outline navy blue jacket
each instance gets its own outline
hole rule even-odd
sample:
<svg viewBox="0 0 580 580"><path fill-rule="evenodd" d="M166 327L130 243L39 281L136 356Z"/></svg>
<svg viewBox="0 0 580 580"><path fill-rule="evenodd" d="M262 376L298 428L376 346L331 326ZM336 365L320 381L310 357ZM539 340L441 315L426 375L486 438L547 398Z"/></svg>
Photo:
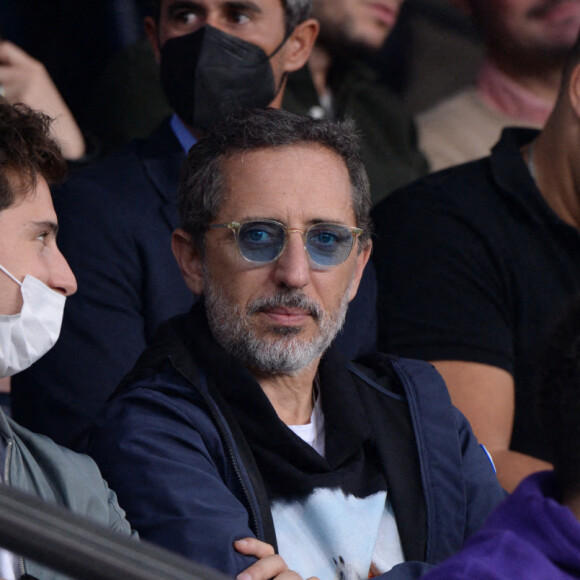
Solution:
<svg viewBox="0 0 580 580"><path fill-rule="evenodd" d="M67 301L61 335L57 345L36 364L13 379L12 414L19 423L36 432L46 434L60 444L74 448L78 446L104 403L150 341L158 325L172 316L188 311L195 300L183 279L171 250L171 234L178 225L177 188L181 164L186 157L167 120L146 141L136 141L75 175L53 195L60 226L58 244L77 278L79 291ZM345 354L351 357L374 351L377 331L376 314L376 281L373 266L367 267L359 291L348 312L344 332L337 340Z"/></svg>
<svg viewBox="0 0 580 580"><path fill-rule="evenodd" d="M209 356L196 361L195 349L204 326L194 317L195 307L189 317L176 317L160 328L158 342L148 349L96 421L88 450L117 494L133 525L144 538L235 576L254 561L233 551L232 541L249 535L277 545L267 493L248 443L230 407L219 392L220 369L212 376L208 375ZM413 578L426 567L421 562L436 564L457 551L467 537L477 530L494 506L504 497L487 455L478 444L465 418L452 406L444 382L431 365L417 361L391 359L385 355L374 355L362 364L349 362L332 347L323 357L319 369L322 394L339 380L359 393L373 430L377 454L387 483L406 560L411 560L387 574L390 578ZM234 378L243 372L232 359L229 370ZM220 346L214 345L218 362Z"/></svg>

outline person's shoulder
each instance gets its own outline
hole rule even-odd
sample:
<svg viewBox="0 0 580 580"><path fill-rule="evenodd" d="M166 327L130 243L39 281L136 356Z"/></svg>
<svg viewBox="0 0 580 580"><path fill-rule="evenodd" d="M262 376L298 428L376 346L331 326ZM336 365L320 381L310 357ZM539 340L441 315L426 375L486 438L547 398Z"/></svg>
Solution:
<svg viewBox="0 0 580 580"><path fill-rule="evenodd" d="M176 196L179 170L184 152L172 146L166 151L151 147L151 138L144 141L134 141L90 166L72 174L69 180L61 185L52 188L53 199L64 237L66 229L77 231L84 223L99 224L120 236L132 228L143 229L143 224L164 223L159 210L173 202Z"/></svg>
<svg viewBox="0 0 580 580"><path fill-rule="evenodd" d="M143 415L154 415L194 424L198 421L200 416L205 416L208 396L206 386L200 381L197 366L180 337L179 332L186 320L186 316L176 316L160 326L152 342L139 358L132 369L124 378L110 397L103 411L96 422L100 429L122 429L135 423L138 429Z"/></svg>
<svg viewBox="0 0 580 580"><path fill-rule="evenodd" d="M379 203L373 210L373 217L379 221L388 216L395 216L399 220L402 213L413 219L414 214L420 212L433 216L440 215L445 218L455 216L467 221L482 224L486 227L500 215L505 215L508 222L512 219L509 215L512 203L521 199L532 186L527 168L520 152L520 147L538 135L538 130L518 128L505 128L488 156L434 172L401 188Z"/></svg>
<svg viewBox="0 0 580 580"><path fill-rule="evenodd" d="M498 139L503 128L511 123L509 118L490 108L480 97L475 86L464 90L440 102L433 107L419 114L416 118L419 137L419 146L429 160L432 169L436 170L452 166L489 155L491 148Z"/></svg>
<svg viewBox="0 0 580 580"><path fill-rule="evenodd" d="M395 191L385 199L380 201L373 209L373 218L378 219L393 212L404 211L413 212L416 208L433 212L439 210L445 214L452 208L470 208L474 203L484 205L491 203L489 197L497 189L490 171L490 158L483 158L435 172L421 178Z"/></svg>
<svg viewBox="0 0 580 580"><path fill-rule="evenodd" d="M200 379L200 373L194 353L194 349L189 341L190 323L192 317L191 313L176 315L160 324L147 347L141 354L131 369L117 387L112 398L118 397L128 393L140 391L139 396L149 396L153 393L165 393L169 396L192 398L202 387Z"/></svg>
<svg viewBox="0 0 580 580"><path fill-rule="evenodd" d="M417 124L421 127L429 127L434 124L437 125L446 121L452 121L454 124L472 116L475 112L485 107L478 96L476 86L469 86L440 100L431 107L421 112L416 116Z"/></svg>
<svg viewBox="0 0 580 580"><path fill-rule="evenodd" d="M411 115L406 109L401 98L379 73L375 67L361 59L355 58L342 58L333 68L330 83L336 98L341 104L349 103L348 112L356 103L360 107L372 104L374 108L370 111L378 124L382 116L386 116L394 122L399 121L398 117L404 117L405 121L412 119Z"/></svg>
<svg viewBox="0 0 580 580"><path fill-rule="evenodd" d="M47 436L33 432L8 418L11 429L20 452L33 457L38 467L47 474L56 473L66 482L70 478L94 476L98 474L98 468L92 459L86 455L81 454L59 445Z"/></svg>
<svg viewBox="0 0 580 580"><path fill-rule="evenodd" d="M146 196L150 186L147 182L137 151L139 144L135 142L130 144L87 167L73 173L67 181L62 184L52 188L53 199L57 213L62 221L66 221L69 214L72 220L85 213L95 216L102 214L111 215L117 213L110 210L117 207L129 198L129 204L134 203L135 196L141 199Z"/></svg>
<svg viewBox="0 0 580 580"><path fill-rule="evenodd" d="M443 380L432 364L425 361L400 357L381 352L377 352L358 359L348 364L350 371L356 375L371 387L390 396L406 398L411 391L420 393L429 391L432 396L435 391L444 389L440 392L446 392Z"/></svg>
<svg viewBox="0 0 580 580"><path fill-rule="evenodd" d="M82 199L96 196L100 199L115 198L125 195L137 195L141 197L153 188L150 172L162 173L167 165L174 165L182 160L183 153L170 128L168 120L165 120L147 139L136 139L89 165L72 173L66 182L53 188L53 194L58 199Z"/></svg>
<svg viewBox="0 0 580 580"><path fill-rule="evenodd" d="M12 435L14 462L12 466L10 484L29 492L48 502L63 506L80 515L84 516L125 535L134 535L125 517L125 512L119 507L115 493L108 488L95 461L87 455L73 451L57 444L48 437L31 431L8 419Z"/></svg>

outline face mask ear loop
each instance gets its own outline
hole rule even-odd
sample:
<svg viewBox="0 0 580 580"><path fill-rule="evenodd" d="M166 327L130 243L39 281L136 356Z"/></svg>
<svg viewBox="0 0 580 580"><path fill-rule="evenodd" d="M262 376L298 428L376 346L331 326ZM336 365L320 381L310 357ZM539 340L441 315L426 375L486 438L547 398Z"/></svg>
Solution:
<svg viewBox="0 0 580 580"><path fill-rule="evenodd" d="M271 54L267 56L267 60L269 60L275 56L281 49L293 33L294 29L293 29L287 32L286 33L282 41L281 42L274 50Z"/></svg>
<svg viewBox="0 0 580 580"><path fill-rule="evenodd" d="M6 269L1 265L0 266L0 270L3 272L10 278L20 286L22 286L22 282L21 282L16 278Z"/></svg>
<svg viewBox="0 0 580 580"><path fill-rule="evenodd" d="M287 41L293 33L294 28L286 33L282 41L267 58L268 61L272 59L282 48ZM274 99L277 98L281 91L285 81L288 76L288 72L284 72L281 77L279 85L275 92Z"/></svg>
<svg viewBox="0 0 580 580"><path fill-rule="evenodd" d="M274 97L275 100L277 98L281 91L285 81L288 76L288 72L284 72L280 80L280 82L278 88L277 87Z"/></svg>

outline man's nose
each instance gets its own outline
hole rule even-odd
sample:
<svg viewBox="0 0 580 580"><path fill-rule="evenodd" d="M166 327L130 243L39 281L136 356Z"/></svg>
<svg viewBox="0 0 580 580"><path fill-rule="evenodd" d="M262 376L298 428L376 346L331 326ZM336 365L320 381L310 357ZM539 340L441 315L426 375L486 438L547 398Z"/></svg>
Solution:
<svg viewBox="0 0 580 580"><path fill-rule="evenodd" d="M54 290L68 296L73 295L77 289L77 284L76 279L68 263L59 250L57 251L50 267L50 275L48 285Z"/></svg>
<svg viewBox="0 0 580 580"><path fill-rule="evenodd" d="M299 230L288 230L287 235L288 236L286 246L282 254L274 264L274 276L277 284L283 285L289 288L303 288L308 284L310 277L310 266L308 254L304 246L303 238Z"/></svg>
<svg viewBox="0 0 580 580"><path fill-rule="evenodd" d="M205 16L205 19L203 23L205 25L209 25L220 30L224 31L223 21L220 17L220 14L218 10L213 10L209 9Z"/></svg>

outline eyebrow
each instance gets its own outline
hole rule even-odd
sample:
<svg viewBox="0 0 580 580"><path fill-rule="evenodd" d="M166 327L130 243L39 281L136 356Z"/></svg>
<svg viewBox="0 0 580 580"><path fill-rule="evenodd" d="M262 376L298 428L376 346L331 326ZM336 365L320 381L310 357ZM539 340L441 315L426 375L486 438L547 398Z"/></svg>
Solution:
<svg viewBox="0 0 580 580"><path fill-rule="evenodd" d="M262 9L260 5L257 4L251 0L242 0L240 1L234 1L226 2L225 4L229 9L240 10L249 10L255 13L261 13Z"/></svg>
<svg viewBox="0 0 580 580"><path fill-rule="evenodd" d="M183 8L190 8L194 7L199 8L199 3L194 0L179 0L171 3L167 9L168 13L172 14L176 11Z"/></svg>
<svg viewBox="0 0 580 580"><path fill-rule="evenodd" d="M35 221L28 223L31 227L37 230L49 230L52 234L56 236L58 229L58 224L53 221L47 220L45 221L38 221L40 222Z"/></svg>
<svg viewBox="0 0 580 580"><path fill-rule="evenodd" d="M227 1L222 4L229 10L249 10L255 13L260 13L263 11L261 6L251 0L239 0L235 1ZM183 9L190 9L194 8L202 11L205 8L199 0L177 0L168 7L168 14L172 15L177 11Z"/></svg>
<svg viewBox="0 0 580 580"><path fill-rule="evenodd" d="M257 216L248 216L242 218L238 220L232 220L240 223L256 221L275 221L289 227L285 222L278 218L273 217ZM324 223L347 225L349 225L344 221L330 218L326 219L322 218L312 218L304 223L304 227L309 227L317 224Z"/></svg>

